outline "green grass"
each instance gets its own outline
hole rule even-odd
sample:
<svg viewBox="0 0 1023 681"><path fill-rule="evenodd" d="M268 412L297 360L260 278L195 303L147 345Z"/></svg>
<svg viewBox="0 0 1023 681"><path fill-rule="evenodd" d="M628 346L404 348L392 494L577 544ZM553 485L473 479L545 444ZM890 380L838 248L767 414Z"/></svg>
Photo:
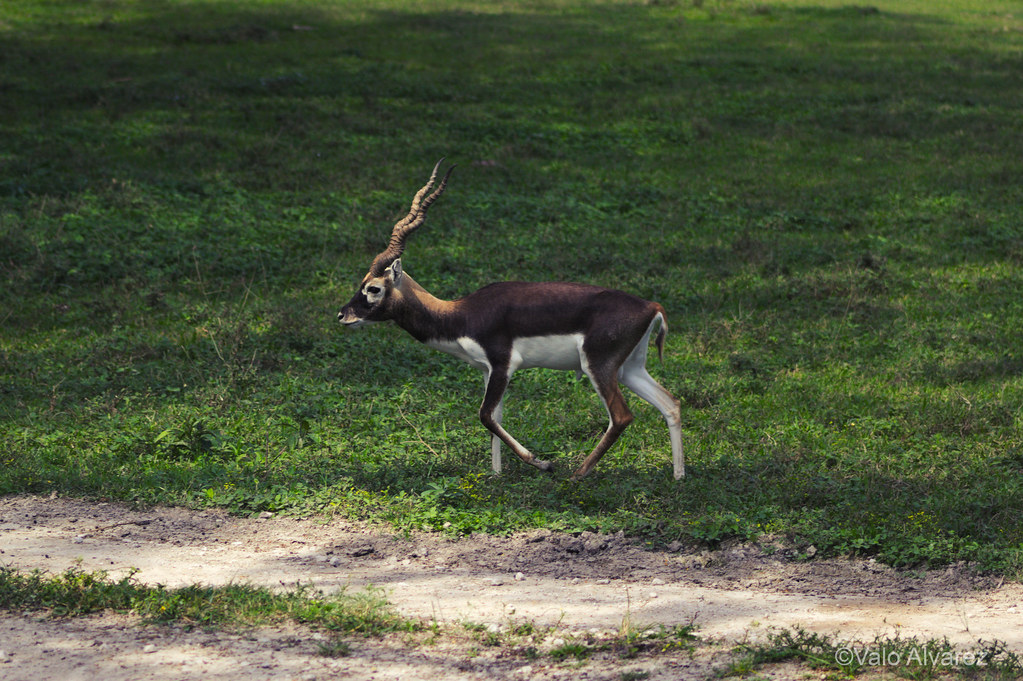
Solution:
<svg viewBox="0 0 1023 681"><path fill-rule="evenodd" d="M38 612L57 617L75 617L110 611L136 613L147 622L221 628L293 622L345 635L381 636L389 633L418 631L421 627L418 622L398 616L380 595L373 592L325 594L303 587L284 592L276 592L260 587L238 584L215 587L189 586L176 589L139 584L130 575L114 580L103 572L89 572L73 569L54 575L36 571L27 573L0 566L0 609L21 612Z"/></svg>
<svg viewBox="0 0 1023 681"><path fill-rule="evenodd" d="M79 3L15 1L0 7L0 493L64 493L152 503L222 506L240 512L334 513L416 529L503 533L531 527L629 532L655 543L785 534L826 554L872 555L900 567L967 560L1014 577L1023 569L1023 353L1021 133L1023 24L1014 2L878 2L872 9L834 0L777 2L357 1L341 3L220 0ZM564 374L535 371L516 374L506 406L507 429L559 470L550 478L511 460L500 479L488 476L488 435L476 419L482 382L474 370L415 343L393 326L342 333L334 319L437 157L460 163L448 190L404 255L405 268L435 294L451 298L498 279L583 279L661 301L669 313L668 352L653 374L682 399L688 479L672 482L666 428L656 411L631 398L638 420L581 485L565 479L602 431L607 416L590 389Z"/></svg>

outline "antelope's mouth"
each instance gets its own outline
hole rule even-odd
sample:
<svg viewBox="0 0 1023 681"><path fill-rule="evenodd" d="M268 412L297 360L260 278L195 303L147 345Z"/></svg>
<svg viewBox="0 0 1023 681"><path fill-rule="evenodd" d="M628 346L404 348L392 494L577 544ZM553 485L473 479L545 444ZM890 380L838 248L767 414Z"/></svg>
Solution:
<svg viewBox="0 0 1023 681"><path fill-rule="evenodd" d="M355 316L349 312L343 310L338 316L338 321L342 326L350 328L356 328L366 322L366 320Z"/></svg>

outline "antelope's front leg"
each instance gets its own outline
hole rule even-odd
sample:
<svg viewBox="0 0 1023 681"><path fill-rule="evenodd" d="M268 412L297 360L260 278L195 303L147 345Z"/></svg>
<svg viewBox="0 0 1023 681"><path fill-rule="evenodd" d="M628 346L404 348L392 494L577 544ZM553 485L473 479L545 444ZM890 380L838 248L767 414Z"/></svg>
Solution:
<svg viewBox="0 0 1023 681"><path fill-rule="evenodd" d="M509 369L491 368L487 376L485 395L479 414L480 419L484 426L497 438L492 441L492 462L495 473L500 473L500 442L502 441L509 446L516 455L526 463L545 471L550 471L554 468L550 462L538 459L509 434L500 424L503 409L502 400L509 381Z"/></svg>
<svg viewBox="0 0 1023 681"><path fill-rule="evenodd" d="M502 441L498 435L492 433L491 439L492 469L495 474L499 475L502 471L501 448ZM501 424L503 413L503 398L498 404L493 414L494 421L498 424Z"/></svg>

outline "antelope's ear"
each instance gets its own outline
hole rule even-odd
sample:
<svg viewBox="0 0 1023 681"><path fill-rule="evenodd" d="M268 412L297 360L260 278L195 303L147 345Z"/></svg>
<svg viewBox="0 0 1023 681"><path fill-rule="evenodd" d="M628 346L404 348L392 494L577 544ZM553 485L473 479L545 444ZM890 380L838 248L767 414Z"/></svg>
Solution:
<svg viewBox="0 0 1023 681"><path fill-rule="evenodd" d="M399 285L403 274L400 259L396 259L388 268L387 272L390 272L391 278L394 285Z"/></svg>

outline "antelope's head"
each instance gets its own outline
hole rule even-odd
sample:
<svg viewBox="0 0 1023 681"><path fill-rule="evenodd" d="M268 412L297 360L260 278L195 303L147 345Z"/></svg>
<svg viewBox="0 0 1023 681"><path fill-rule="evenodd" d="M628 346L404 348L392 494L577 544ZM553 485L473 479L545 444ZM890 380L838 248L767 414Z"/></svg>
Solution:
<svg viewBox="0 0 1023 681"><path fill-rule="evenodd" d="M394 318L394 309L401 299L402 271L400 257L404 250L407 237L424 223L428 207L443 193L450 175L455 166L449 168L437 188L431 193L443 157L435 166L427 183L415 194L409 214L394 225L388 246L384 251L377 255L355 294L339 311L338 320L342 325L354 328L366 323L386 321Z"/></svg>

